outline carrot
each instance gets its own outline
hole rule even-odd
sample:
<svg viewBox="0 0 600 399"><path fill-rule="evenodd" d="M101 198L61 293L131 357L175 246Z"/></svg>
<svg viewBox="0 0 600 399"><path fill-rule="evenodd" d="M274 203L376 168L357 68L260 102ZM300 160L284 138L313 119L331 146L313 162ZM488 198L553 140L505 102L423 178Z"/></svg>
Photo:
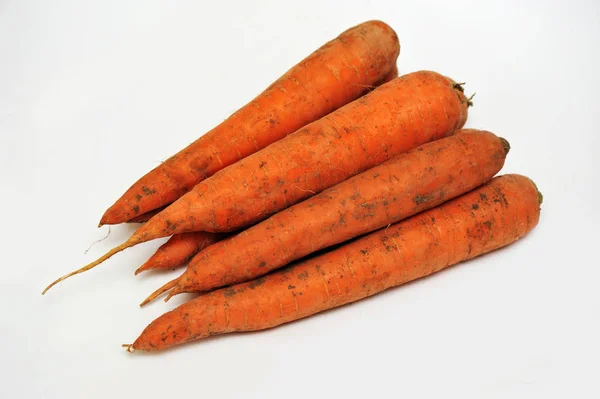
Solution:
<svg viewBox="0 0 600 399"><path fill-rule="evenodd" d="M132 345L124 345L130 350L157 350L213 335L267 329L365 298L388 289L433 273L460 262L510 244L531 231L538 223L541 197L532 181L520 175L507 175L493 179L490 183L437 207L361 238L334 250L258 279L218 290L196 298L159 317L148 326Z"/></svg>
<svg viewBox="0 0 600 399"><path fill-rule="evenodd" d="M136 275L144 271L155 269L171 269L182 265L189 261L192 257L202 250L219 241L223 236L219 234L202 232L193 232L174 235L167 242L160 246L156 252L141 266L135 272Z"/></svg>
<svg viewBox="0 0 600 399"><path fill-rule="evenodd" d="M144 223L151 219L154 216L166 208L168 206L162 206L164 207L157 208L139 215L128 220L127 223Z"/></svg>
<svg viewBox="0 0 600 399"><path fill-rule="evenodd" d="M451 134L464 125L467 115L468 100L464 95L461 87L451 80L434 72L420 71L392 80L353 102L310 124L281 140L206 179L139 228L127 241L93 262L56 280L44 292L59 281L92 268L122 250L153 239L191 231L224 232L238 230L264 219L274 213L419 145Z"/></svg>
<svg viewBox="0 0 600 399"><path fill-rule="evenodd" d="M288 71L257 97L237 111L223 122L178 153L167 160L137 181L107 210L101 219L100 225L122 223L144 213L171 203L207 177L282 138L310 122L318 119L345 104L357 98L374 85L393 74L400 48L396 33L382 21L368 21L345 31L335 39L327 43Z"/></svg>
<svg viewBox="0 0 600 399"><path fill-rule="evenodd" d="M185 233L175 235L159 248L153 256L139 268L135 272L136 275L144 271L155 269L173 269L183 265L188 262L200 251L220 239L220 236L210 233L198 232L196 233ZM144 223L167 207L163 206L130 219L127 223ZM398 70L395 64L393 70L378 84L380 85L388 82L398 77Z"/></svg>
<svg viewBox="0 0 600 399"><path fill-rule="evenodd" d="M394 64L393 67L392 71L381 80L376 86L378 86L382 85L391 81L399 76L398 73L399 72L396 64Z"/></svg>
<svg viewBox="0 0 600 399"><path fill-rule="evenodd" d="M146 222L155 215L165 209L168 205L160 207L134 217L126 221L128 223L144 223ZM369 91L398 77L398 70L397 65L394 65L392 71L385 76L381 81L377 83L373 86L365 86L365 89Z"/></svg>
<svg viewBox="0 0 600 399"><path fill-rule="evenodd" d="M128 223L144 223L148 221L152 217L166 208L169 205L166 205L159 208L155 209L134 217L126 221ZM379 82L374 86L366 86L366 90L371 90L375 88L380 85L384 84L398 77L398 69L396 65L394 65L392 70L384 79Z"/></svg>
<svg viewBox="0 0 600 399"><path fill-rule="evenodd" d="M462 194L490 180L502 167L509 149L508 142L486 131L461 130L456 135L425 144L353 177L279 213L239 234L211 246L192 259L185 273L175 283L170 282L164 287L173 287L169 297L182 292L201 292L253 279L318 250L336 244L396 222ZM142 305L148 303L167 289L161 288L151 295Z"/></svg>
<svg viewBox="0 0 600 399"><path fill-rule="evenodd" d="M152 217L166 208L169 205L166 205L147 212L134 217L126 221L128 223L144 223L148 221ZM390 73L374 86L366 86L366 90L371 90L375 88L380 85L384 84L398 77L398 69L396 65L394 65L392 70Z"/></svg>

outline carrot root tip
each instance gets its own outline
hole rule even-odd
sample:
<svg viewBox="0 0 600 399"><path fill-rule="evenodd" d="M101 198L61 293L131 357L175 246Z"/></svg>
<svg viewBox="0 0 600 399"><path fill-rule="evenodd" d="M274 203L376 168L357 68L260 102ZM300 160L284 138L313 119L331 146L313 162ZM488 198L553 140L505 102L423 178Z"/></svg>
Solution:
<svg viewBox="0 0 600 399"><path fill-rule="evenodd" d="M164 300L166 302L167 302L174 296L179 294L183 292L183 289L179 286L176 287L172 289Z"/></svg>
<svg viewBox="0 0 600 399"><path fill-rule="evenodd" d="M137 350L133 347L133 344L122 344L121 346L124 348L126 348L126 351L129 353L133 353Z"/></svg>
<svg viewBox="0 0 600 399"><path fill-rule="evenodd" d="M84 251L84 254L87 254L92 247L96 244L103 241L109 237L111 233L111 226L109 225L107 233L104 237L95 241L90 244L88 248ZM101 225L97 226L99 227L103 226Z"/></svg>
<svg viewBox="0 0 600 399"><path fill-rule="evenodd" d="M152 264L148 264L150 260L143 264L136 270L134 274L137 275L143 272L151 269Z"/></svg>
<svg viewBox="0 0 600 399"><path fill-rule="evenodd" d="M98 224L98 228L99 228L107 224L106 222L107 220L105 216L105 214L101 219Z"/></svg>
<svg viewBox="0 0 600 399"><path fill-rule="evenodd" d="M60 282L65 280L73 276L87 271L92 269L114 255L138 243L139 241L135 239L130 239L107 252L106 254L99 258L95 261L81 268L67 274L57 279L50 284L43 290L42 295L44 295L47 291Z"/></svg>
<svg viewBox="0 0 600 399"><path fill-rule="evenodd" d="M149 303L153 301L159 296L165 292L177 286L178 280L180 279L176 278L165 284L164 285L155 291L143 301L141 302L139 306L142 307Z"/></svg>

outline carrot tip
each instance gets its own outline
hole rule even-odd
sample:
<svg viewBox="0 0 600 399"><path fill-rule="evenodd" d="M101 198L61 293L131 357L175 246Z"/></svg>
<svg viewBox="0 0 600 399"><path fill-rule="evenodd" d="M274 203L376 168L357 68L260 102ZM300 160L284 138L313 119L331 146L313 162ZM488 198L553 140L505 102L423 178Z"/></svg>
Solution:
<svg viewBox="0 0 600 399"><path fill-rule="evenodd" d="M135 275L137 275L140 273L151 269L151 268L148 261L143 264L135 271Z"/></svg>
<svg viewBox="0 0 600 399"><path fill-rule="evenodd" d="M84 251L84 254L87 254L92 247L96 244L103 241L109 237L111 233L111 227L109 224L107 234L102 238L95 241L90 244L88 248ZM98 226L101 227L101 225Z"/></svg>
<svg viewBox="0 0 600 399"><path fill-rule="evenodd" d="M179 294L183 292L183 291L180 286L176 287L177 288L172 289L164 300L166 302L167 302L174 296Z"/></svg>
<svg viewBox="0 0 600 399"><path fill-rule="evenodd" d="M107 224L106 214L105 216L104 214L98 224L98 226L99 228Z"/></svg>
<svg viewBox="0 0 600 399"><path fill-rule="evenodd" d="M126 351L129 353L133 353L137 350L133 347L133 344L122 344L121 346L124 348L126 348Z"/></svg>
<svg viewBox="0 0 600 399"><path fill-rule="evenodd" d="M503 148L505 152L505 154L508 154L511 148L510 143L505 139L501 137L499 138L502 144Z"/></svg>
<svg viewBox="0 0 600 399"><path fill-rule="evenodd" d="M156 299L159 296L165 292L171 289L177 285L179 279L175 278L164 285L155 291L143 301L141 302L139 306L142 307Z"/></svg>
<svg viewBox="0 0 600 399"><path fill-rule="evenodd" d="M43 290L42 295L43 295L56 284L73 276L82 273L91 269L95 267L111 257L116 254L136 244L138 241L134 239L130 238L129 240L107 252L106 254L99 258L95 261L81 268L67 274L57 279L50 284Z"/></svg>

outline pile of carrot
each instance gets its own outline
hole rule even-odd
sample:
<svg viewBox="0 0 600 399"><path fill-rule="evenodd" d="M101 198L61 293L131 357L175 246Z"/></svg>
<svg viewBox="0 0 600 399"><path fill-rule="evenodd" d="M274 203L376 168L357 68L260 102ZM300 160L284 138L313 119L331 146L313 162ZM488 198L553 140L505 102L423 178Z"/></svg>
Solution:
<svg viewBox="0 0 600 399"><path fill-rule="evenodd" d="M502 168L510 149L508 141L486 130L464 129L473 96L465 96L464 85L434 71L420 71L398 76L399 39L393 29L381 21L368 21L345 31L293 67L247 105L134 183L103 215L99 224L142 223L130 238L95 261L52 282L42 293L65 279L91 269L121 251L158 238L171 237L135 273L188 266L180 276L164 284L142 302L142 306L166 293L165 300L182 292L197 292L199 296L154 320L126 350L156 350L213 335L270 328L361 299L508 245L529 233L538 223L542 198L532 180L520 175L495 176Z"/></svg>

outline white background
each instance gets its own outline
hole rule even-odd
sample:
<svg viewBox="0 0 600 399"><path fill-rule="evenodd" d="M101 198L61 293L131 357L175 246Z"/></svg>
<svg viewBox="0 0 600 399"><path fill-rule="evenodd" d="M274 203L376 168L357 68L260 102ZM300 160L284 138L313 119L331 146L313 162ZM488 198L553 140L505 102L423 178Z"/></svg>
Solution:
<svg viewBox="0 0 600 399"><path fill-rule="evenodd" d="M599 208L600 88L600 3L596 1L516 1L388 1L203 2L193 1L2 1L0 7L0 190L1 227L0 398L275 397L300 398L339 397L600 398ZM508 139L512 146L504 171L524 174L535 180L545 197L540 224L532 234L508 248L350 306L265 332L220 337L189 344L158 354L127 354L119 345L134 340L147 323L186 298L139 309L139 300L176 273L133 276L133 272L160 243L155 241L119 255L95 270L62 283L43 297L39 293L52 279L95 258L133 232L132 227L113 227L111 236L84 255L85 248L108 232L95 226L104 210L138 177L227 117L304 56L352 25L378 17L396 29L401 40L400 73L429 68L467 83L466 92L477 92L467 126L488 129Z"/></svg>

